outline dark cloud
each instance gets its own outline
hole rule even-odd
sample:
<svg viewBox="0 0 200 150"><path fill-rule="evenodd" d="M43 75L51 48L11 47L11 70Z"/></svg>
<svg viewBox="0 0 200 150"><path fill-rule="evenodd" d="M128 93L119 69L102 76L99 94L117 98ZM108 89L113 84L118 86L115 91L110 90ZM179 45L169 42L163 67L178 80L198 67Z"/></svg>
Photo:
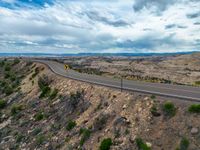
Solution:
<svg viewBox="0 0 200 150"><path fill-rule="evenodd" d="M117 47L121 48L125 48L142 49L149 49L149 50L157 48L158 46L167 45L172 45L176 46L176 45L180 44L180 41L179 41L175 39L174 38L175 33L174 33L170 35L162 38L155 38L154 36L150 37L152 36L143 37L140 39L134 40L136 41L130 40L128 40L123 42L119 42L117 43Z"/></svg>
<svg viewBox="0 0 200 150"><path fill-rule="evenodd" d="M89 18L94 21L102 22L102 23L117 27L125 26L129 25L128 23L122 20L113 20L106 18L108 17L101 16L98 12L94 11L88 11L90 12L85 12L85 13L88 17Z"/></svg>
<svg viewBox="0 0 200 150"><path fill-rule="evenodd" d="M147 9L152 8L156 8L157 12L159 13L167 9L168 7L176 2L176 0L136 0L133 6L134 11L137 12L145 8Z"/></svg>
<svg viewBox="0 0 200 150"><path fill-rule="evenodd" d="M200 25L200 22L195 22L194 25Z"/></svg>
<svg viewBox="0 0 200 150"><path fill-rule="evenodd" d="M187 26L180 25L174 24L168 24L170 25L166 25L165 28L166 29L178 28L183 29L187 28Z"/></svg>
<svg viewBox="0 0 200 150"><path fill-rule="evenodd" d="M187 16L187 18L192 19L200 17L200 11L198 12L185 15Z"/></svg>
<svg viewBox="0 0 200 150"><path fill-rule="evenodd" d="M177 27L176 26L176 24L168 24L170 25L166 25L165 28L165 29L169 29Z"/></svg>
<svg viewBox="0 0 200 150"><path fill-rule="evenodd" d="M186 27L188 26L178 25L177 24L177 28L184 29L188 28Z"/></svg>

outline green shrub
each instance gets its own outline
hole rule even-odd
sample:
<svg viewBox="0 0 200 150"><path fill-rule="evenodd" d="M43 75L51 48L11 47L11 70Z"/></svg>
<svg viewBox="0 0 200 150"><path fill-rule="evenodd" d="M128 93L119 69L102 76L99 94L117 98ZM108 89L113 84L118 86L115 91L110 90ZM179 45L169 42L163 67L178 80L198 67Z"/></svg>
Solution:
<svg viewBox="0 0 200 150"><path fill-rule="evenodd" d="M76 122L71 120L69 120L67 124L66 129L69 131L73 129L76 125Z"/></svg>
<svg viewBox="0 0 200 150"><path fill-rule="evenodd" d="M151 95L151 99L155 99L157 97L155 95Z"/></svg>
<svg viewBox="0 0 200 150"><path fill-rule="evenodd" d="M112 139L111 138L107 138L102 141L99 149L102 150L109 150L112 144Z"/></svg>
<svg viewBox="0 0 200 150"><path fill-rule="evenodd" d="M50 96L51 88L49 86L50 82L51 82L47 76L42 76L44 77L40 77L38 81L38 85L41 90L41 93L39 97L41 98L45 97L49 97Z"/></svg>
<svg viewBox="0 0 200 150"><path fill-rule="evenodd" d="M5 65L5 61L3 60L1 61L0 62L0 67L3 67Z"/></svg>
<svg viewBox="0 0 200 150"><path fill-rule="evenodd" d="M186 138L182 138L181 142L180 143L180 150L187 150L189 146L189 144L190 144L188 139Z"/></svg>
<svg viewBox="0 0 200 150"><path fill-rule="evenodd" d="M21 111L23 110L23 105L18 105L14 104L11 108L11 115L15 115Z"/></svg>
<svg viewBox="0 0 200 150"><path fill-rule="evenodd" d="M51 90L51 88L47 86L44 87L40 90L42 91L39 97L40 98L49 97Z"/></svg>
<svg viewBox="0 0 200 150"><path fill-rule="evenodd" d="M9 66L5 66L4 70L6 71L10 71L11 69L11 67Z"/></svg>
<svg viewBox="0 0 200 150"><path fill-rule="evenodd" d="M50 96L50 100L51 99L57 98L56 97L58 93L58 91L59 90L55 89L51 92Z"/></svg>
<svg viewBox="0 0 200 150"><path fill-rule="evenodd" d="M136 138L136 144L139 150L151 150L151 148L147 146L147 144L143 142L144 141L140 138Z"/></svg>
<svg viewBox="0 0 200 150"><path fill-rule="evenodd" d="M83 96L83 91L79 92L81 91L77 91L76 93L71 93L70 96L70 103L73 108L77 108L76 107L82 98Z"/></svg>
<svg viewBox="0 0 200 150"><path fill-rule="evenodd" d="M194 104L192 105L188 108L188 110L189 112L194 113L200 113L200 104Z"/></svg>
<svg viewBox="0 0 200 150"><path fill-rule="evenodd" d="M43 135L38 135L36 138L36 144L39 145L43 144L45 141L45 136Z"/></svg>
<svg viewBox="0 0 200 150"><path fill-rule="evenodd" d="M5 107L7 103L5 100L0 99L0 109L6 108Z"/></svg>
<svg viewBox="0 0 200 150"><path fill-rule="evenodd" d="M158 111L157 106L155 105L153 105L150 110L152 115L157 117L161 115Z"/></svg>
<svg viewBox="0 0 200 150"><path fill-rule="evenodd" d="M16 137L16 142L19 143L26 137L20 133L18 133Z"/></svg>
<svg viewBox="0 0 200 150"><path fill-rule="evenodd" d="M37 135L43 130L40 128L35 128L32 133L33 136Z"/></svg>
<svg viewBox="0 0 200 150"><path fill-rule="evenodd" d="M13 62L13 65L15 65L21 62L20 61L18 58L15 58Z"/></svg>
<svg viewBox="0 0 200 150"><path fill-rule="evenodd" d="M175 116L176 112L176 109L173 103L171 102L166 102L166 104L165 102L163 106L163 110L165 114L166 115L171 117Z"/></svg>
<svg viewBox="0 0 200 150"><path fill-rule="evenodd" d="M3 94L4 93L8 96L14 92L14 90L10 85L6 85L3 90Z"/></svg>
<svg viewBox="0 0 200 150"><path fill-rule="evenodd" d="M43 119L44 117L44 116L43 112L38 112L40 113L36 113L34 117L36 121L39 121Z"/></svg>
<svg viewBox="0 0 200 150"><path fill-rule="evenodd" d="M200 85L200 81L196 81L195 84L196 85Z"/></svg>
<svg viewBox="0 0 200 150"><path fill-rule="evenodd" d="M90 130L85 128L81 128L80 130L80 134L82 134L82 136L80 142L81 147L85 142L85 141L89 139L91 132Z"/></svg>

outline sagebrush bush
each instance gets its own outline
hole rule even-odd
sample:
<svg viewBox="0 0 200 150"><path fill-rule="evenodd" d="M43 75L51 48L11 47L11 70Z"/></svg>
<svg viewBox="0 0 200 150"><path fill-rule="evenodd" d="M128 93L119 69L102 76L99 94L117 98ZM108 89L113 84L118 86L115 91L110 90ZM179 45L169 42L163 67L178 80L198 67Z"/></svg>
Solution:
<svg viewBox="0 0 200 150"><path fill-rule="evenodd" d="M180 150L187 150L189 146L189 144L190 144L188 139L186 138L182 138L181 142L180 143Z"/></svg>
<svg viewBox="0 0 200 150"><path fill-rule="evenodd" d="M36 138L36 144L39 145L43 144L45 142L46 138L44 135L38 135Z"/></svg>
<svg viewBox="0 0 200 150"><path fill-rule="evenodd" d="M67 124L66 129L69 131L73 129L76 125L76 122L71 120L69 120Z"/></svg>
<svg viewBox="0 0 200 150"><path fill-rule="evenodd" d="M174 104L171 102L167 102L163 104L163 110L165 114L166 115L171 117L175 116L176 112L176 108Z"/></svg>
<svg viewBox="0 0 200 150"><path fill-rule="evenodd" d="M85 142L85 141L89 139L91 132L90 130L85 128L81 128L80 131L81 136L82 135L80 142L81 147Z"/></svg>
<svg viewBox="0 0 200 150"><path fill-rule="evenodd" d="M1 109L5 108L6 104L6 101L1 99L0 100L0 109Z"/></svg>
<svg viewBox="0 0 200 150"><path fill-rule="evenodd" d="M196 85L200 85L200 81L196 81L195 84Z"/></svg>
<svg viewBox="0 0 200 150"><path fill-rule="evenodd" d="M43 119L44 117L44 116L43 112L38 112L40 113L36 113L36 115L34 117L36 121L39 121Z"/></svg>
<svg viewBox="0 0 200 150"><path fill-rule="evenodd" d="M111 138L107 138L105 139L101 142L100 147L99 149L102 150L109 150L112 145L112 139Z"/></svg>
<svg viewBox="0 0 200 150"><path fill-rule="evenodd" d="M49 97L51 99L55 99L56 98L58 93L58 89L54 89L51 93Z"/></svg>
<svg viewBox="0 0 200 150"><path fill-rule="evenodd" d="M151 150L151 148L147 146L147 144L143 142L144 141L140 138L136 138L136 144L139 150Z"/></svg>
<svg viewBox="0 0 200 150"><path fill-rule="evenodd" d="M49 97L51 92L51 87L50 89L49 85L51 82L51 80L46 76L42 76L44 77L40 77L38 81L38 85L41 91L41 93L39 97L40 98Z"/></svg>
<svg viewBox="0 0 200 150"><path fill-rule="evenodd" d="M192 105L188 108L188 110L189 112L194 113L200 113L200 104L194 104Z"/></svg>
<svg viewBox="0 0 200 150"><path fill-rule="evenodd" d="M18 58L15 58L13 62L13 65L15 65L21 62L20 61Z"/></svg>
<svg viewBox="0 0 200 150"><path fill-rule="evenodd" d="M16 115L18 113L23 110L23 105L19 105L15 104L11 107L11 113L12 115Z"/></svg>

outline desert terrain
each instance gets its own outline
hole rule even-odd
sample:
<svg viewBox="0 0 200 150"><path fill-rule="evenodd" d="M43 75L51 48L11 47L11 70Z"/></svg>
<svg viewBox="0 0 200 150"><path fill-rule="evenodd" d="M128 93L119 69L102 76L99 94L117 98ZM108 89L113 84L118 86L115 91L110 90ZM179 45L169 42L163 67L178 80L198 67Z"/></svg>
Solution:
<svg viewBox="0 0 200 150"><path fill-rule="evenodd" d="M192 53L194 54L178 55L161 56L139 57L114 57L110 56L106 57L107 56L101 57L70 57L63 59L58 59L57 61L70 65L73 69L83 73L95 74L100 75L112 77L121 78L132 80L139 80L149 82L155 82L173 84L181 84L197 86L199 85L200 77L200 53Z"/></svg>
<svg viewBox="0 0 200 150"><path fill-rule="evenodd" d="M113 89L72 80L56 75L43 64L16 59L1 59L0 67L0 150L10 149L51 150L57 149L70 150L134 150L196 150L200 149L200 104L179 99L174 99L134 92L129 92ZM156 59L152 58L145 59L141 58L140 59L130 58L130 60L123 58L114 58L112 59L95 57L91 58L73 58L75 63L72 63L72 58L63 60L78 70L81 65L85 68L92 68L100 70L106 76L114 75L118 76L123 74L125 78L138 74L141 80L148 80L144 77L155 77L157 82L163 79L183 84L193 84L200 80L199 54L181 56Z"/></svg>

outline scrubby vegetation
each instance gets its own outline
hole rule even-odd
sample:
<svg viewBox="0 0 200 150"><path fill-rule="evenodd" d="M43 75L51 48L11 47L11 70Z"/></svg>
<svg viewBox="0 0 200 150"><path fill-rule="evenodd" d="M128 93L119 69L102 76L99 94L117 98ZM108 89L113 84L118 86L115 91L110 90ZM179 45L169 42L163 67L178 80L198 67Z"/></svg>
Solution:
<svg viewBox="0 0 200 150"><path fill-rule="evenodd" d="M151 148L147 146L148 145L144 142L143 141L141 138L136 138L136 144L139 150L151 150Z"/></svg>
<svg viewBox="0 0 200 150"><path fill-rule="evenodd" d="M176 108L174 104L171 102L167 102L163 104L163 110L165 115L171 117L175 116L176 112Z"/></svg>
<svg viewBox="0 0 200 150"><path fill-rule="evenodd" d="M151 113L152 115L157 117L161 115L158 110L157 106L155 105L154 104L151 108Z"/></svg>
<svg viewBox="0 0 200 150"><path fill-rule="evenodd" d="M181 139L180 144L178 148L175 150L188 150L189 146L190 143L188 139L184 137L184 138Z"/></svg>
<svg viewBox="0 0 200 150"><path fill-rule="evenodd" d="M200 81L196 81L195 84L195 85L200 86Z"/></svg>
<svg viewBox="0 0 200 150"><path fill-rule="evenodd" d="M102 150L109 150L112 144L112 139L111 138L107 138L102 141L99 149Z"/></svg>
<svg viewBox="0 0 200 150"><path fill-rule="evenodd" d="M46 70L42 71L43 66L32 63L26 63L20 60L20 62L8 60L0 61L0 66L4 66L8 63L11 67L11 71L5 71L4 67L0 67L0 129L0 149L78 149L97 149L101 150L118 149L132 149L139 150L162 149L169 149L186 150L190 148L197 149L199 145L198 140L199 130L198 126L199 116L188 113L188 111L198 113L198 106L191 106L193 111L189 111L188 104L175 102L174 104L164 103L160 97L151 96L135 93L130 94L125 92L121 93L112 89L105 89L101 87L78 82L62 78ZM10 95L6 95L4 87L9 87L13 90ZM179 111L174 118L166 119L176 112L177 107ZM180 135L187 135L187 139L180 139ZM135 134L145 139L139 138L135 139ZM18 84L14 84L18 79ZM191 139L190 143L188 139ZM158 116L162 117L156 118Z"/></svg>
<svg viewBox="0 0 200 150"><path fill-rule="evenodd" d="M51 92L51 88L49 86L50 82L51 83L50 79L46 76L43 76L39 78L38 81L38 85L41 91L41 93L39 97L41 98L48 97L49 97Z"/></svg>
<svg viewBox="0 0 200 150"><path fill-rule="evenodd" d="M23 110L23 105L14 104L11 108L11 114L14 115L18 114L19 112Z"/></svg>
<svg viewBox="0 0 200 150"><path fill-rule="evenodd" d="M87 140L90 138L91 132L90 130L85 128L81 128L80 131L81 136L82 135L80 142L81 147L85 142Z"/></svg>
<svg viewBox="0 0 200 150"><path fill-rule="evenodd" d="M23 77L23 74L27 72L28 70L28 68L24 69L21 68L21 69L18 68L20 64L20 60L19 59L9 60L5 59L0 61L0 72L3 73L4 78L0 80L0 92L1 92L7 96L8 96L15 92L19 90L19 86L21 81Z"/></svg>
<svg viewBox="0 0 200 150"><path fill-rule="evenodd" d="M3 109L6 105L6 101L1 99L0 100L0 109Z"/></svg>
<svg viewBox="0 0 200 150"><path fill-rule="evenodd" d="M194 104L192 105L188 108L188 110L189 112L194 113L200 113L200 104Z"/></svg>
<svg viewBox="0 0 200 150"><path fill-rule="evenodd" d="M42 112L38 112L34 117L36 121L39 121L43 119L44 117L44 113Z"/></svg>
<svg viewBox="0 0 200 150"><path fill-rule="evenodd" d="M76 125L76 122L71 120L69 120L67 124L66 129L69 131L73 129Z"/></svg>

